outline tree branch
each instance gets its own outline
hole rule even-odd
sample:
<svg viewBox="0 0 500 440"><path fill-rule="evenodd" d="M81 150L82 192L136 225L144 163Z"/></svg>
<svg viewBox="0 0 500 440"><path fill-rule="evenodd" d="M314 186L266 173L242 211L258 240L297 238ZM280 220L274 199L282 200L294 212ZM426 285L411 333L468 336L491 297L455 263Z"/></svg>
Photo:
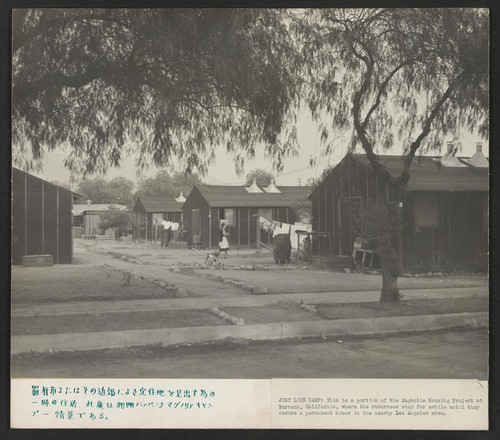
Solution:
<svg viewBox="0 0 500 440"><path fill-rule="evenodd" d="M453 81L451 81L446 90L438 101L425 121L421 132L417 138L412 143L408 154L405 158L403 166L403 171L396 181L401 185L406 185L409 179L409 171L412 162L417 151L425 137L430 133L432 124L441 109L453 92L465 78L465 72L461 72Z"/></svg>
<svg viewBox="0 0 500 440"><path fill-rule="evenodd" d="M367 52L368 56L366 59L366 65L367 67L360 89L355 92L353 100L353 106L352 111L355 129L362 146L376 174L386 178L392 183L396 180L380 162L374 152L371 143L366 134L366 129L361 122L361 117L360 115L362 98L368 89L373 73L374 62L373 57L367 46L368 51Z"/></svg>
<svg viewBox="0 0 500 440"><path fill-rule="evenodd" d="M389 73L385 80L381 84L374 103L369 110L366 115L362 123L363 130L365 129L373 112L377 109L381 102L381 99L386 90L389 83L393 76L404 67L409 64L416 60L413 58L407 60L399 65Z"/></svg>

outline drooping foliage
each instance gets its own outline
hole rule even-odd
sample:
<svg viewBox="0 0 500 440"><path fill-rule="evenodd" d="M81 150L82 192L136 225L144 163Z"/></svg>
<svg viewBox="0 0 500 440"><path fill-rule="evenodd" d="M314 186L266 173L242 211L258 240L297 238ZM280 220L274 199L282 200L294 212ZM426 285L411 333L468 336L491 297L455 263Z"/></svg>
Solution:
<svg viewBox="0 0 500 440"><path fill-rule="evenodd" d="M361 147L368 156L375 170L396 183L394 177L400 177L399 183L406 184L409 176L409 169L416 152L440 147L443 136L462 130L478 131L479 135L486 137L488 133L488 25L488 14L486 10L474 9L321 9L305 11L296 17L295 26L298 38L302 41L310 83L306 99L313 116L319 120L326 115L334 129L348 128L352 133L351 148ZM376 159L375 153L380 153L396 145L401 145L407 157L402 166L402 176L390 176ZM321 136L327 151L330 147L328 125L323 125Z"/></svg>
<svg viewBox="0 0 500 440"><path fill-rule="evenodd" d="M37 167L45 151L64 146L68 152L65 166L76 173L105 172L109 166L118 166L126 155L134 155L139 170L151 164L164 167L174 164L189 172L196 170L203 173L214 158L214 148L221 144L233 155L238 169L259 151L268 155L277 169L282 168L284 157L295 152L296 140L292 111L297 102L300 79L295 73L300 68L300 60L288 32L288 21L284 19L285 11L273 9L157 9L152 10L102 9L25 9L13 11L13 129L14 161L25 169Z"/></svg>

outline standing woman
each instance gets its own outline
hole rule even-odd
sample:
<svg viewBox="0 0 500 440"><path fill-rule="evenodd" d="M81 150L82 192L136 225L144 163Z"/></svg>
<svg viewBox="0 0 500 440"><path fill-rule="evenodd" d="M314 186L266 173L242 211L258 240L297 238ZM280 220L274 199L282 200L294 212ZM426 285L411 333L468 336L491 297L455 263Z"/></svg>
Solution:
<svg viewBox="0 0 500 440"><path fill-rule="evenodd" d="M219 232L219 253L224 250L226 256L229 249L227 226L223 221L221 225Z"/></svg>

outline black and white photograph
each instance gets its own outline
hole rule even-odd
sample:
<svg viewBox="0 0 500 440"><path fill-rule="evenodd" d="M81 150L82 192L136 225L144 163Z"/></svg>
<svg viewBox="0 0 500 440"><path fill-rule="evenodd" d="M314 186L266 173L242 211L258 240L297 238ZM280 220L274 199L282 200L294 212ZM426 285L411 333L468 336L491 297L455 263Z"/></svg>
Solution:
<svg viewBox="0 0 500 440"><path fill-rule="evenodd" d="M320 427L336 427L335 417L380 416L388 426L399 410L417 424L425 416L443 417L463 430L471 411L487 419L487 402L452 387L450 394L417 393L420 383L477 384L487 388L489 353L489 201L490 15L488 9L472 8L183 8L147 9L29 8L12 10L11 382L27 384L29 391L29 427L60 421L71 428L71 418L95 428L90 410L63 406L59 392L35 383L89 379L110 380L225 380L236 385L252 380L292 379L326 390L333 379L411 381L409 402L363 396L343 405L335 398L294 398L293 388L275 402L278 416L321 419ZM197 390L205 399L188 405L217 405L218 390ZM96 418L107 419L106 407L93 407ZM126 407L120 417L135 417Z"/></svg>

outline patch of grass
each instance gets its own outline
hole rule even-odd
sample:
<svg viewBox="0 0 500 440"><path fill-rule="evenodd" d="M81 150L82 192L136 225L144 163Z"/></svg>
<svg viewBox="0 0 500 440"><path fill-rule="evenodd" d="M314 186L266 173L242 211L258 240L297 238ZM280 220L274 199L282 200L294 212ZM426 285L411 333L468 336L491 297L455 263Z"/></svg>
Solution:
<svg viewBox="0 0 500 440"><path fill-rule="evenodd" d="M445 314L469 312L479 312L488 310L488 298L484 296L478 297L447 299L427 299L402 301L398 303L391 304L376 302L367 303L331 304L316 304L319 315L326 319L376 318L374 317L405 316L435 314Z"/></svg>
<svg viewBox="0 0 500 440"><path fill-rule="evenodd" d="M78 333L108 331L165 328L174 328L192 326L215 326L228 324L206 310L194 310L168 310L139 312L90 314L82 315L65 315L51 316L49 320L46 316L34 317L12 317L12 335L21 335Z"/></svg>
<svg viewBox="0 0 500 440"><path fill-rule="evenodd" d="M29 268L14 267L12 271L12 304L32 304L55 303L78 301L110 300L147 299L156 299L173 297L175 292L166 290L157 285L141 279L135 279L128 285L124 285L122 281L123 277L122 272L113 270L108 274L102 267L94 266L76 266L63 265L44 268L33 267Z"/></svg>

